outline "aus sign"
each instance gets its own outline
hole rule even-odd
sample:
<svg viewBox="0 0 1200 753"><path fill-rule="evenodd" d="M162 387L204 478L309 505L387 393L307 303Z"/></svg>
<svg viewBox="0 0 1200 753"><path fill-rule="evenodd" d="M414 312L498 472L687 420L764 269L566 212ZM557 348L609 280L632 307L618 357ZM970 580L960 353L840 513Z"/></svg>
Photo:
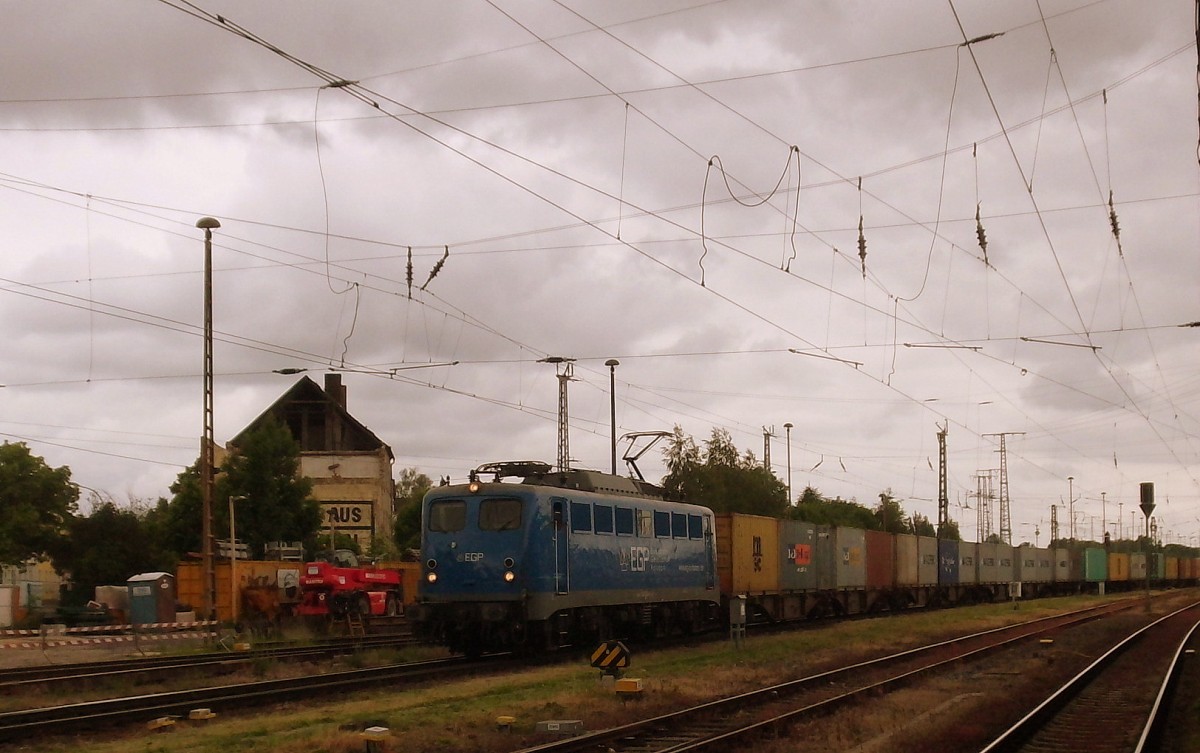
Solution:
<svg viewBox="0 0 1200 753"><path fill-rule="evenodd" d="M324 502L322 508L324 523L323 527L327 529L332 528L340 531L363 530L371 530L373 526L373 505L369 502Z"/></svg>

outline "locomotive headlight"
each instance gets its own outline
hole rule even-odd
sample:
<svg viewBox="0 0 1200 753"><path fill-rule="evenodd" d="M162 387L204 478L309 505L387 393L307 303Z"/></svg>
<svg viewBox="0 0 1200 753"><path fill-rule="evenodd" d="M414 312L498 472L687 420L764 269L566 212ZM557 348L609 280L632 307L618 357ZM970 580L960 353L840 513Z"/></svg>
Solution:
<svg viewBox="0 0 1200 753"><path fill-rule="evenodd" d="M515 575L511 570L505 572L503 577L506 583L512 583L515 579Z"/></svg>
<svg viewBox="0 0 1200 753"><path fill-rule="evenodd" d="M479 493L481 486L478 481L471 481L468 486L468 490L472 493Z"/></svg>
<svg viewBox="0 0 1200 753"><path fill-rule="evenodd" d="M436 573L432 571L427 573L426 578L427 582L431 584L436 583L438 577Z"/></svg>

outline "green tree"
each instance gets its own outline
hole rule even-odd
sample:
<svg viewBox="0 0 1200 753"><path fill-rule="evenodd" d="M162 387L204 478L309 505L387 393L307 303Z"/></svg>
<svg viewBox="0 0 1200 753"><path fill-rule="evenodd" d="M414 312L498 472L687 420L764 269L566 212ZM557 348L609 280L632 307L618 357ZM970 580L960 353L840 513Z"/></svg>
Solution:
<svg viewBox="0 0 1200 753"><path fill-rule="evenodd" d="M202 523L202 496L199 466L198 462L182 471L169 489L172 494L171 501L160 499L155 512L155 517L165 545L171 551L181 558L190 552L197 553L201 551Z"/></svg>
<svg viewBox="0 0 1200 753"><path fill-rule="evenodd" d="M214 502L214 525L219 537L225 538L229 529L229 499L233 499L237 538L246 542L252 557L263 557L267 543L274 541L293 541L309 539L320 529L322 518L319 503L311 497L312 481L300 475L300 446L285 426L271 417L259 426L246 433L240 443L221 465Z"/></svg>
<svg viewBox="0 0 1200 753"><path fill-rule="evenodd" d="M893 492L889 489L879 494L879 505L874 509L875 524L873 528L891 533L913 533L912 527L906 517L899 501L893 496Z"/></svg>
<svg viewBox="0 0 1200 753"><path fill-rule="evenodd" d="M51 548L51 557L55 568L59 573L69 574L72 587L63 598L67 605L81 606L94 596L96 585L124 585L128 578L136 573L172 571L176 557L164 549L162 540L156 536L148 514L129 508L119 508L111 499L100 501L88 516L74 516L67 522L67 535Z"/></svg>
<svg viewBox="0 0 1200 753"><path fill-rule="evenodd" d="M0 447L0 564L18 564L47 552L64 535L68 521L75 511L79 494L78 487L70 480L70 469L66 467L50 468L41 457L33 455L25 444L4 442Z"/></svg>
<svg viewBox="0 0 1200 753"><path fill-rule="evenodd" d="M875 519L872 511L864 506L854 501L848 501L837 498L830 500L823 497L820 492L812 487L806 487L796 506L789 511L789 516L798 520L802 520L820 525L833 525L867 529L875 528Z"/></svg>
<svg viewBox="0 0 1200 753"><path fill-rule="evenodd" d="M361 547L357 539L349 534L341 532L336 532L331 543L330 531L322 531L306 539L306 552L311 553L310 559L318 559L335 550L342 549L351 551L356 555L362 555Z"/></svg>
<svg viewBox="0 0 1200 753"><path fill-rule="evenodd" d="M677 425L672 438L664 453L669 471L662 484L668 491L687 501L705 505L717 512L737 512L777 517L782 517L788 509L787 486L758 463L750 452L740 456L727 430L715 428L703 451Z"/></svg>
<svg viewBox="0 0 1200 753"><path fill-rule="evenodd" d="M950 540L961 541L962 539L960 530L956 521L948 520L943 527L939 538Z"/></svg>
<svg viewBox="0 0 1200 753"><path fill-rule="evenodd" d="M396 482L396 516L394 524L394 537L396 545L402 554L407 550L420 548L421 535L421 504L425 494L432 486L432 481L426 474L419 472L417 468L403 468Z"/></svg>
<svg viewBox="0 0 1200 753"><path fill-rule="evenodd" d="M311 497L312 481L300 475L299 446L286 427L271 418L244 436L240 446L234 449L217 470L212 506L214 538L229 538L229 501L233 497L236 537L247 543L252 557L263 557L266 544L275 540L312 542L322 522L319 503ZM201 551L202 497L198 461L179 475L171 487L172 501L158 507L164 536L172 550L179 554Z"/></svg>
<svg viewBox="0 0 1200 753"><path fill-rule="evenodd" d="M936 537L936 527L927 517L919 513L913 513L910 518L910 522L912 533L919 536Z"/></svg>

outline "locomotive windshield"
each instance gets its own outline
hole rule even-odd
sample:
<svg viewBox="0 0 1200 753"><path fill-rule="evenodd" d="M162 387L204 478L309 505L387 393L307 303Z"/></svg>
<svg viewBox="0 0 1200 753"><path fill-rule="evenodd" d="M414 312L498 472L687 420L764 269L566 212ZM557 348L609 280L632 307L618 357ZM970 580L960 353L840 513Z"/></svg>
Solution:
<svg viewBox="0 0 1200 753"><path fill-rule="evenodd" d="M456 532L461 530L465 527L466 519L466 503L462 500L440 500L430 504L428 512L428 530L434 532Z"/></svg>
<svg viewBox="0 0 1200 753"><path fill-rule="evenodd" d="M521 527L522 504L519 499L511 498L484 499L480 504L479 511L479 528L483 531L496 531L515 530Z"/></svg>
<svg viewBox="0 0 1200 753"><path fill-rule="evenodd" d="M512 498L492 498L480 500L478 510L478 529L482 531L499 531L516 530L521 528L523 507L520 499ZM460 499L444 499L432 502L428 509L427 529L432 532L455 533L464 530L467 525L467 501Z"/></svg>

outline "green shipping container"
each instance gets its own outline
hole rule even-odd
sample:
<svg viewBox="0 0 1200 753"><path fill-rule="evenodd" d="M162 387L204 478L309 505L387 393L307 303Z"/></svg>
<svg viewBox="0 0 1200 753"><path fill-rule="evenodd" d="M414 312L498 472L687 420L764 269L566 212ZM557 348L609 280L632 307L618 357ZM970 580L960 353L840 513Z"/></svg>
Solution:
<svg viewBox="0 0 1200 753"><path fill-rule="evenodd" d="M1084 580L1088 582L1102 582L1108 580L1108 558L1107 553L1103 548L1091 547L1083 551Z"/></svg>

